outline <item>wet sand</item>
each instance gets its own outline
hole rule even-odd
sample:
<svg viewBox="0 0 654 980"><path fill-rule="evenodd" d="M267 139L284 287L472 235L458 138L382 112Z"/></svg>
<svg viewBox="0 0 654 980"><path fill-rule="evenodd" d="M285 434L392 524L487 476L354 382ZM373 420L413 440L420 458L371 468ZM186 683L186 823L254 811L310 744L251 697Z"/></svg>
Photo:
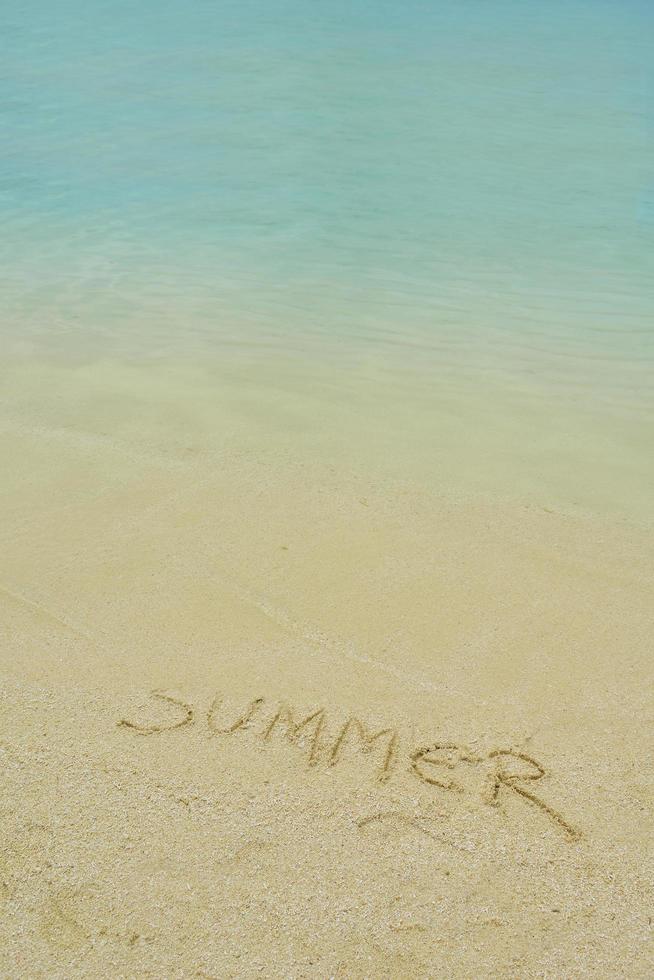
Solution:
<svg viewBox="0 0 654 980"><path fill-rule="evenodd" d="M3 521L0 572L2 711L0 718L0 974L10 977L645 977L651 975L652 685L653 536L645 526L615 516L565 511L532 499L436 489L341 463L272 450L238 448L221 419L222 441L162 439L142 421L144 439L131 438L128 423L67 422L73 402L60 393L62 411L38 414L36 396L3 424L0 434Z"/></svg>

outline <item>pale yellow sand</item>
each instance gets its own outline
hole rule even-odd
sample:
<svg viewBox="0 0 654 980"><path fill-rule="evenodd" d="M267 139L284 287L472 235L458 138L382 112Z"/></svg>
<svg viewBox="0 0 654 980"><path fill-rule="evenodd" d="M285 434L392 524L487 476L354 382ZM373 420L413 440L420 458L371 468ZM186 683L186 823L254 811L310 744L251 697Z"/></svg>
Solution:
<svg viewBox="0 0 654 980"><path fill-rule="evenodd" d="M100 420L74 421L74 403L59 391L60 411L33 393L1 426L2 472L0 575L2 702L0 727L0 975L4 977L646 977L652 975L652 635L654 551L652 531L615 517L566 512L525 500L426 490L417 484L280 452L240 450L226 434L222 444L158 439L148 418ZM380 737L365 748L359 725ZM283 706L304 726L294 732Z"/></svg>

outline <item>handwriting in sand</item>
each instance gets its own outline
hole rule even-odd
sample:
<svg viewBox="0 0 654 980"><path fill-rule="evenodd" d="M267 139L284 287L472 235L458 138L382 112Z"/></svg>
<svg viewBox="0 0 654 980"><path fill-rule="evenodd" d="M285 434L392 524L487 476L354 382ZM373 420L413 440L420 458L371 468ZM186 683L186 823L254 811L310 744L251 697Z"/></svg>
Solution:
<svg viewBox="0 0 654 980"><path fill-rule="evenodd" d="M248 729L267 743L276 734L305 750L308 766L326 765L335 768L346 753L350 755L357 749L368 755L377 750L376 779L385 784L396 775L402 763L405 771L423 784L446 793L465 794L466 788L459 774L469 767L482 771L481 799L489 805L497 806L504 795L512 795L539 811L570 840L578 840L582 834L534 790L534 785L547 776L546 769L534 758L512 747L496 748L480 754L454 741L438 740L405 749L398 728L384 725L376 731L354 715L330 729L325 707L317 707L302 716L288 703L273 702L269 707L264 697L256 697L228 717L223 717L223 698L216 696L204 714L204 721L210 735L230 737ZM153 691L150 697L171 707L171 721L151 723L121 719L117 725L139 735L146 736L190 728L196 724L198 712L195 706L162 691Z"/></svg>

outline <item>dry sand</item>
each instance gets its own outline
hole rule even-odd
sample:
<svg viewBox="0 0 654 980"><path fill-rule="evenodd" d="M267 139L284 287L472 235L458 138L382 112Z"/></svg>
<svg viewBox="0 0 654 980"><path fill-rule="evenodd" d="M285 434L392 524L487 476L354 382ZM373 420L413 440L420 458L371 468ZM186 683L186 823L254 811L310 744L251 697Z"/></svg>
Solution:
<svg viewBox="0 0 654 980"><path fill-rule="evenodd" d="M130 441L93 427L58 425L27 415L2 424L0 446L3 461L0 577L2 704L0 719L0 974L4 977L452 977L647 977L652 975L652 685L653 535L627 521L565 513L524 501L445 493L286 456Z"/></svg>

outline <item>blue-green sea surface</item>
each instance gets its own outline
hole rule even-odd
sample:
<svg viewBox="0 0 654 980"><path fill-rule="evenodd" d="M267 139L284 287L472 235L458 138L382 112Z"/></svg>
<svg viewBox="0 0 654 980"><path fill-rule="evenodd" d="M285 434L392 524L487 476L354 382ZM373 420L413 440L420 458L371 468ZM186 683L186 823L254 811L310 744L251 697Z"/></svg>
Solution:
<svg viewBox="0 0 654 980"><path fill-rule="evenodd" d="M654 6L645 0L404 0L138 0L6 0L0 29L0 118L4 144L0 164L3 410L89 431L124 424L125 404L164 434L184 426L204 449L227 438L301 456L351 460L442 486L521 496L641 519L650 517L654 470L652 411L654 280Z"/></svg>

